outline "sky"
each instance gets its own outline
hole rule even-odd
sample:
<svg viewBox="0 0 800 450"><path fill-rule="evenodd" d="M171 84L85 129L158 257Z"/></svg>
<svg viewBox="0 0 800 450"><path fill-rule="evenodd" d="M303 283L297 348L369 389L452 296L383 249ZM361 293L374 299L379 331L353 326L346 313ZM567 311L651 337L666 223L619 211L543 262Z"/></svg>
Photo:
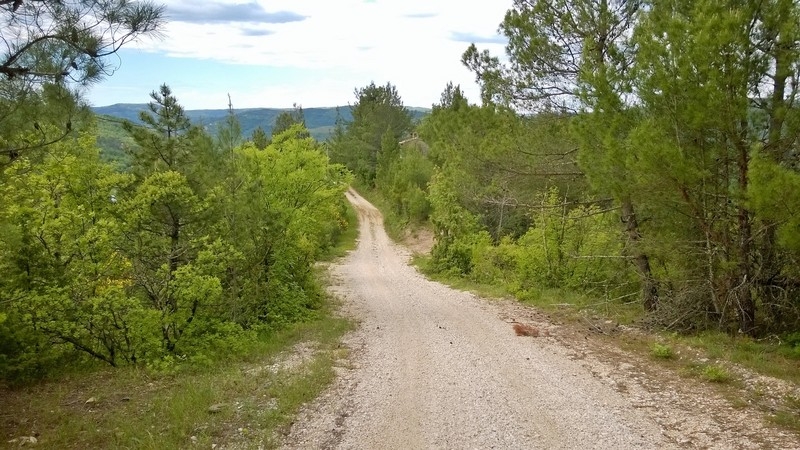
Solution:
<svg viewBox="0 0 800 450"><path fill-rule="evenodd" d="M459 84L472 103L479 102L479 90L473 74L461 64L460 57L471 43L502 56L505 41L496 31L513 0L162 0L168 21L160 39L145 38L127 45L109 61L115 66L114 74L90 89L87 97L93 106L103 106L119 103L145 103L149 101L149 93L165 82L186 109L219 109L227 107L229 93L235 109L261 107L289 108L296 103L304 107L341 106L355 102L354 90L374 82L380 86L390 82L396 86L406 106L428 107L437 102L448 81Z"/></svg>

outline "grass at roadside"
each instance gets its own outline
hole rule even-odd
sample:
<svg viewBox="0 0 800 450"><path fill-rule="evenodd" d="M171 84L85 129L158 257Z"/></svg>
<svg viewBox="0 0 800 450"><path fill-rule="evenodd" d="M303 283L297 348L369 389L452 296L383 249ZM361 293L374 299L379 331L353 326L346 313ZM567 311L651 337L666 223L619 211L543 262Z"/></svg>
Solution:
<svg viewBox="0 0 800 450"><path fill-rule="evenodd" d="M732 336L717 332L707 332L690 335L681 335L676 333L655 332L639 334L615 336L610 338L622 348L633 353L648 354L659 368L673 371L685 377L698 379L715 385L734 407L754 406L762 412L767 420L800 435L800 401L790 388L786 391L766 379L760 379L752 373L786 381L788 386L795 385L794 393L800 384L800 359L782 342L774 338L758 340L745 336Z"/></svg>
<svg viewBox="0 0 800 450"><path fill-rule="evenodd" d="M355 210L349 202L345 202L346 209L345 216L348 226L339 236L337 244L326 251L320 258L321 261L332 261L345 255L356 247L358 234L358 218Z"/></svg>
<svg viewBox="0 0 800 450"><path fill-rule="evenodd" d="M614 321L621 324L633 324L642 317L641 307L634 302L616 302L600 299L574 291L554 289L543 289L536 292L529 293L523 298L516 298L521 302L535 307L559 320L568 321L577 321L582 320L586 317L595 317ZM470 291L489 298L499 298L504 297L515 298L515 294L502 285L480 283L466 278L437 272L430 269L430 256L417 256L411 261L417 268L429 278L446 284L456 289Z"/></svg>
<svg viewBox="0 0 800 450"><path fill-rule="evenodd" d="M4 442L32 435L45 448L74 449L97 448L184 448L195 444L205 449L218 444L243 441L268 447L275 445L274 436L289 423L301 404L315 397L334 378L333 362L343 356L338 348L339 339L350 326L347 321L325 313L317 319L261 338L250 355L239 361L228 361L206 370L169 376L150 373L144 369L130 368L107 370L38 385L5 393L2 422ZM301 343L313 351L308 360L295 367L281 363L283 352Z"/></svg>
<svg viewBox="0 0 800 450"><path fill-rule="evenodd" d="M412 258L411 263L415 266L429 279L440 282L458 290L469 291L488 298L497 298L510 297L513 295L503 285L494 285L475 282L466 278L454 276L432 270L430 264L431 259L429 255L417 255Z"/></svg>

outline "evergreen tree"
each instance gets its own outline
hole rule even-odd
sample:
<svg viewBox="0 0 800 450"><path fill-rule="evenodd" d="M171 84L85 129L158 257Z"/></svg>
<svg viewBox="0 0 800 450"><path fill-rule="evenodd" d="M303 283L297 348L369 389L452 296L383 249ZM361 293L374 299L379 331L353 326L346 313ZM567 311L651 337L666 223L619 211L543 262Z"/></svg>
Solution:
<svg viewBox="0 0 800 450"><path fill-rule="evenodd" d="M302 106L295 104L292 111L283 111L276 117L274 125L272 129L272 137L283 133L294 125L301 125L303 129L306 127L305 118Z"/></svg>
<svg viewBox="0 0 800 450"><path fill-rule="evenodd" d="M367 86L355 90L356 102L351 108L353 120L343 128L334 133L332 140L332 157L334 161L345 164L361 181L370 185L374 183L378 164L378 154L381 148L381 143L387 132L396 141L400 141L404 135L412 130L412 121L410 113L404 106L396 88L388 82L386 86L376 86L374 82Z"/></svg>
<svg viewBox="0 0 800 450"><path fill-rule="evenodd" d="M621 0L594 0L524 1L520 0L508 11L500 28L509 40L506 50L512 62L507 67L486 51L480 53L473 43L465 53L462 60L477 76L487 99L535 111L556 111L570 114L582 112L585 119L576 129L581 143L581 167L593 183L605 194L612 194L620 205L621 219L626 231L627 250L639 274L642 285L642 302L646 309L655 310L658 300L658 287L650 266L649 257L639 245L642 236L632 196L633 187L626 164L628 149L622 143L632 126L626 103L628 88L627 70L631 66L632 48L628 38L632 32L640 3Z"/></svg>
<svg viewBox="0 0 800 450"><path fill-rule="evenodd" d="M611 0L561 0L553 2L516 0L500 28L508 38L508 65L472 45L464 55L464 63L476 73L486 101L538 112L555 110L572 114L580 144L579 163L598 192L613 196L620 210L626 238L624 254L634 263L641 281L644 306L670 325L705 326L703 322L752 334L796 320L800 293L792 284L798 275L788 267L796 258L784 231L794 206L785 207L771 199L779 181L791 187L798 167L796 151L800 131L797 101L798 83L792 83L800 68L800 8L796 2L781 0L763 2L703 1L630 2Z"/></svg>
<svg viewBox="0 0 800 450"><path fill-rule="evenodd" d="M133 165L143 175L162 170L180 170L190 157L190 151L182 138L191 130L191 123L184 110L168 86L164 83L158 90L150 93L151 100L148 104L149 112L144 111L140 113L140 119L145 126L138 126L130 122L123 123L125 129L137 143L138 147L131 150Z"/></svg>
<svg viewBox="0 0 800 450"><path fill-rule="evenodd" d="M266 148L270 144L270 139L262 127L258 126L253 131L250 140L257 149L262 150Z"/></svg>
<svg viewBox="0 0 800 450"><path fill-rule="evenodd" d="M211 188L219 174L209 169L220 161L214 151L214 144L209 135L199 127L192 125L188 117L169 87L165 83L156 91L151 92L151 101L148 105L148 110L141 113L140 118L144 125L139 126L129 122L122 123L124 128L138 145L129 149L133 171L141 180L151 174L164 171L174 171L184 174L189 182L198 193ZM235 125L229 132L235 133ZM235 139L231 133L230 139Z"/></svg>
<svg viewBox="0 0 800 450"><path fill-rule="evenodd" d="M700 256L709 291L700 293L700 298L711 299L710 308L720 323L754 335L766 324L780 322L783 317L775 317L776 309L759 309L758 305L791 305L797 301L798 292L784 284L786 256L773 239L776 224L767 216L760 219L745 198L747 191L758 197L759 186L751 181L754 150L761 149L760 169L766 168L766 160L791 166L791 158L783 150L798 143L798 129L785 119L799 113L792 99L799 88L786 86L784 76L798 73L798 5L785 2L746 3L701 1L697 2L676 1L652 5L643 17L635 37L639 50L636 60L635 88L644 105L648 120L636 132L641 134L634 144L648 150L640 161L648 187L658 186L662 201L670 201L688 220L678 226L685 234L687 242L703 242L701 246L686 244L690 251Z"/></svg>
<svg viewBox="0 0 800 450"><path fill-rule="evenodd" d="M241 125L233 109L232 102L229 94L228 113L224 122L222 122L218 125L217 136L217 148L224 154L231 154L235 148L242 144L242 136Z"/></svg>
<svg viewBox="0 0 800 450"><path fill-rule="evenodd" d="M94 83L113 72L111 56L117 53L123 45L141 37L157 35L163 25L164 8L147 1L23 0L5 0L0 3L0 41L3 45L0 54L0 151L7 159L14 159L25 151L42 148L67 136L78 126L83 105L80 100L81 89Z"/></svg>

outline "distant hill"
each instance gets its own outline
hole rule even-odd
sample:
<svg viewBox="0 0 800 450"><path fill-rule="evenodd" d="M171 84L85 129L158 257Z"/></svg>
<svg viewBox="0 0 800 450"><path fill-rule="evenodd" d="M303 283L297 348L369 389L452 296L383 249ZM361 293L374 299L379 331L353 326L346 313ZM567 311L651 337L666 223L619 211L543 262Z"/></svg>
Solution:
<svg viewBox="0 0 800 450"><path fill-rule="evenodd" d="M243 136L249 137L258 126L262 127L266 133L270 134L279 113L292 109L262 108L251 108L249 109L235 109L234 113L240 121ZM308 108L303 110L307 127L314 138L322 142L330 137L335 127L337 116L337 107L323 107L321 108ZM228 109L207 109L205 110L187 110L186 114L194 124L202 126L212 135L216 134L219 124L224 120L228 113ZM147 104L116 104L111 106L95 107L91 109L97 114L122 119L126 119L139 124L139 112L147 110ZM408 107L413 117L416 121L429 114L430 108ZM348 121L352 120L350 106L339 107L339 112L343 120Z"/></svg>

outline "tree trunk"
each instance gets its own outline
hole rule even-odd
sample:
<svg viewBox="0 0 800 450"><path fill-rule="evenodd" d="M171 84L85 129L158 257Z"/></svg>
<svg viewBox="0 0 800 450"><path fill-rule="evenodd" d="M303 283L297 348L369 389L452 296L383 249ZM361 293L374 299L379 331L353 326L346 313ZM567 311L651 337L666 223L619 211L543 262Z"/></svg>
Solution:
<svg viewBox="0 0 800 450"><path fill-rule="evenodd" d="M755 335L756 331L755 319L756 307L751 288L753 280L751 257L752 229L749 210L741 203L738 209L739 243L739 267L738 274L740 286L738 290L739 324L740 331L750 335ZM748 186L748 176L749 154L747 144L741 141L738 146L739 156L738 160L739 178L738 182L740 191L746 194Z"/></svg>
<svg viewBox="0 0 800 450"><path fill-rule="evenodd" d="M655 311L658 306L659 297L658 292L658 285L652 274L648 256L637 247L641 237L638 224L633 205L630 199L628 198L622 200L621 210L622 218L628 238L628 246L633 247L632 259L642 283L642 300L646 311Z"/></svg>
<svg viewBox="0 0 800 450"><path fill-rule="evenodd" d="M171 228L170 239L169 273L171 278L178 268L180 255L179 256L180 238L180 230L181 226L177 218L175 219L172 224Z"/></svg>
<svg viewBox="0 0 800 450"><path fill-rule="evenodd" d="M790 63L790 50L784 41L784 36L779 36L777 41L774 45L774 57L775 74L773 78L772 94L770 103L768 109L770 113L768 133L768 141L764 148L772 155L776 162L781 162L787 159L789 147L783 143L782 134L783 128L787 113L787 107L785 98L786 92L786 81L791 72Z"/></svg>
<svg viewBox="0 0 800 450"><path fill-rule="evenodd" d="M784 125L789 108L786 101L787 80L791 75L792 47L796 47L795 43L787 44L785 36L774 30L774 41L772 52L774 71L771 100L767 108L769 112L769 124L767 140L763 145L767 155L771 156L775 163L779 164L788 163L791 157L789 151L796 139L783 139ZM772 221L761 218L763 229L762 237L753 250L753 264L756 269L754 283L755 291L762 301L762 311L774 322L780 322L780 313L777 307L779 297L784 290L775 285L775 281L782 271L782 266L778 256L777 233L778 224ZM795 98L797 91L797 87L793 85L789 93L789 98Z"/></svg>

